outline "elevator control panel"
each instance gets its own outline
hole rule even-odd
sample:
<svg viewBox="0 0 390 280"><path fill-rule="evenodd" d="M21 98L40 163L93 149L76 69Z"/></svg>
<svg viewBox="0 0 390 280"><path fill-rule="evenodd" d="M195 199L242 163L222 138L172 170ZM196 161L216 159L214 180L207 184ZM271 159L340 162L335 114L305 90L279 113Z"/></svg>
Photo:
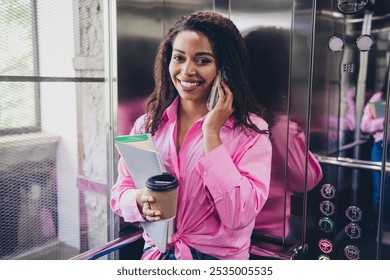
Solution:
<svg viewBox="0 0 390 280"><path fill-rule="evenodd" d="M321 187L318 199L319 205L319 210L318 214L321 216L317 219L318 224L319 234L317 243L319 251L317 258L318 260L340 259L356 260L361 258L361 253L359 243L363 236L362 224L363 216L363 211L358 205L345 205L345 208L341 209L336 209L341 205L338 201L340 195L333 184L329 183L324 183Z"/></svg>

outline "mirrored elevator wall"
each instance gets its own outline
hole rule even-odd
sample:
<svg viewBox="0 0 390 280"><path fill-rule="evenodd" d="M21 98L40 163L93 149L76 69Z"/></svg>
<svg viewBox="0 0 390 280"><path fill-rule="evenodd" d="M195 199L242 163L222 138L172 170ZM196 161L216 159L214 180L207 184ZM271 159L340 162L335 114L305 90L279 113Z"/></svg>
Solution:
<svg viewBox="0 0 390 280"><path fill-rule="evenodd" d="M314 30L311 93L311 104L310 149L316 153L321 164L324 176L316 191L308 193L307 210L307 237L306 241L309 245L308 257L316 259L389 259L389 203L388 198L389 186L386 150L388 138L380 136L388 134L387 106L383 106L383 117L373 117L373 101L387 100L388 87L390 6L388 1L327 1L316 1Z"/></svg>
<svg viewBox="0 0 390 280"><path fill-rule="evenodd" d="M375 141L373 133L363 132L360 127L364 107L374 93L378 91L389 79L385 77L389 58L389 4L384 0L369 1L305 0L238 0L164 1L116 0L117 23L118 107L118 134L127 134L138 116L144 113L145 100L153 88L153 64L158 45L170 26L182 15L199 10L214 10L232 19L244 36L255 30L267 27L276 27L287 31L286 42L288 63L279 68L287 67L288 81L285 89L287 98L285 113L291 121L297 123L304 134L307 147L304 153L307 160L309 151L316 155L323 172L323 180L311 190L307 189L308 163L302 168L303 174L297 181L302 188L302 192L295 192L287 199L287 186L293 179L287 167L292 162L288 157L289 136L287 127L280 137L286 140L286 165L282 167L279 175L284 181L285 195L276 211L281 211L284 218L281 224L282 233L272 239L255 236L252 245L274 252L277 257L288 251L290 244L302 243L304 259L388 259L390 255L388 251L389 224L385 222L390 213L386 213L386 156L377 161L371 161L371 149ZM373 171L378 171L380 184L378 209L374 209L372 202L373 192ZM119 220L119 236L130 226ZM298 230L293 238L286 232L287 225ZM292 224L285 218L288 212L293 218ZM285 49L275 45L275 50L281 53ZM389 133L385 125L384 135ZM385 150L388 144L384 141Z"/></svg>

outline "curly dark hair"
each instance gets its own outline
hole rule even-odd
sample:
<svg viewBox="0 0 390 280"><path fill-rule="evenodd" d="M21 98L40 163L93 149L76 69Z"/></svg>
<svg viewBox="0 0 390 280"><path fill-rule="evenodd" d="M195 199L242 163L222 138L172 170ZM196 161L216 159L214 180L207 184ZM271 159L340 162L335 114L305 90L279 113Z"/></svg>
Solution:
<svg viewBox="0 0 390 280"><path fill-rule="evenodd" d="M154 66L154 76L155 86L154 90L149 97L146 108L147 115L146 124L146 131L154 134L160 125L162 114L178 95L170 76L169 67L172 53L173 43L178 34L183 31L188 30L200 32L208 38L215 54L218 69L224 69L226 82L233 94L233 115L235 119L235 127L240 126L245 126L259 133L268 133L268 130L261 130L251 122L250 113L255 114L265 119L265 110L258 102L254 96L249 85L248 78L248 60L246 47L239 31L232 21L217 13L205 11L200 11L182 17L171 27L161 43L158 50Z"/></svg>

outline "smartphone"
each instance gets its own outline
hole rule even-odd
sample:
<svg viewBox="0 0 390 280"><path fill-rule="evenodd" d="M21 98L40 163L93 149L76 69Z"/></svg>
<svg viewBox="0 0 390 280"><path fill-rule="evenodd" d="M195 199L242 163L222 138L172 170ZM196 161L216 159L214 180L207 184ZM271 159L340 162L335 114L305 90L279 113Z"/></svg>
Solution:
<svg viewBox="0 0 390 280"><path fill-rule="evenodd" d="M212 110L215 106L217 102L219 97L218 90L218 86L220 83L222 79L222 76L221 71L218 71L218 73L216 77L215 78L210 94L208 98L207 105L208 110Z"/></svg>

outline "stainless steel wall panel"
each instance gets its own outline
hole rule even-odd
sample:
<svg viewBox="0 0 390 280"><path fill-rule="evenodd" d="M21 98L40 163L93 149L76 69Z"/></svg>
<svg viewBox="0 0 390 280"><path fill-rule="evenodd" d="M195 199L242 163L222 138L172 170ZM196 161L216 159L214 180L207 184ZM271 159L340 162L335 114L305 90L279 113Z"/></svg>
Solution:
<svg viewBox="0 0 390 280"><path fill-rule="evenodd" d="M153 88L153 68L154 60L157 48L164 35L164 1L117 0L117 44L118 86L118 134L128 134L136 118L144 112L144 103L146 96L150 93Z"/></svg>
<svg viewBox="0 0 390 280"><path fill-rule="evenodd" d="M252 66L253 71L258 70L260 73L250 73L250 76L258 76L259 83L281 84L283 86L255 86L255 95L260 97L269 94L274 95L283 94L288 100L289 90L288 86L290 61L290 55L293 3L290 1L250 1L252 0L238 1L232 0L230 3L230 17L246 39L247 35L253 42L257 42L259 51L254 51L255 47L251 46L250 57L250 62L252 65L273 64L268 67L268 73L275 73L275 77L273 77L269 80L262 78L264 66ZM270 201L278 204L278 208L273 210L275 215L281 219L280 225L280 230L269 231L259 228L255 230L253 241L255 245L264 249L269 247L263 244L261 240L266 236L272 234L275 241L280 247L274 246L273 251L286 252L291 244L285 240L290 238L298 232L297 239L300 239L302 224L302 216L287 217L285 213L290 212L290 203L287 203L283 196L279 197L275 194L280 190L276 183L271 183L271 196ZM279 176L284 180L288 179L289 174L286 161L284 161L286 166L281 166L277 176ZM288 125L285 128L274 142L280 141L288 143ZM284 151L280 151L285 159L289 148L286 146ZM271 28L275 28L275 37L265 33L274 31ZM288 114L287 108L283 108L284 112L278 112L284 115ZM274 46L268 42L264 42L261 40L272 40ZM279 63L277 57L281 57L285 60ZM264 90L272 90L279 88L274 92L264 92ZM272 174L275 181L280 181L274 177L276 173ZM302 202L300 202L299 209L303 208ZM291 210L292 214L300 211ZM302 187L304 184L304 178L302 178ZM289 191L285 190L283 191L289 195Z"/></svg>
<svg viewBox="0 0 390 280"><path fill-rule="evenodd" d="M291 29L292 8L293 2L289 0L281 0L277 1L265 0L258 1L254 0L230 0L230 18L237 26L241 32L245 32L254 28L262 26L272 26Z"/></svg>
<svg viewBox="0 0 390 280"><path fill-rule="evenodd" d="M190 13L201 10L207 10L214 11L214 0L165 0L164 3L164 34L168 32L169 27L175 23L179 18L180 16L189 14Z"/></svg>
<svg viewBox="0 0 390 280"><path fill-rule="evenodd" d="M154 86L153 75L153 68L155 56L158 46L164 35L164 1L142 0L116 0L117 52L117 67L118 79L117 84L118 98L118 121L117 134L120 135L129 133L136 119L145 112L145 104L146 98L152 90ZM140 240L131 245L131 249L119 250L118 254L120 259L140 259L144 242ZM123 219L119 219L119 236L122 236L128 232L134 230L130 224L123 222Z"/></svg>
<svg viewBox="0 0 390 280"><path fill-rule="evenodd" d="M216 12L226 17L230 18L230 10L231 12L230 2L232 1L228 0L215 0L214 3L214 8L215 12Z"/></svg>
<svg viewBox="0 0 390 280"><path fill-rule="evenodd" d="M291 44L290 77L290 89L288 115L290 120L298 124L301 128L306 138L307 147L305 153L307 159L310 148L309 136L310 134L308 130L310 126L309 122L311 99L311 77L312 49L313 27L314 25L313 10L315 6L312 1L300 0L294 1L292 23ZM307 176L307 172L305 177L299 178L299 183L303 188L303 192L298 197L302 206L301 215L300 219L296 219L297 227L298 225L303 229L299 238L304 244L306 241L307 225L306 221L307 211L307 188L306 184ZM299 208L299 203L293 207ZM286 177L286 183L290 178ZM306 164L306 169L309 167ZM294 210L292 205L292 211Z"/></svg>

